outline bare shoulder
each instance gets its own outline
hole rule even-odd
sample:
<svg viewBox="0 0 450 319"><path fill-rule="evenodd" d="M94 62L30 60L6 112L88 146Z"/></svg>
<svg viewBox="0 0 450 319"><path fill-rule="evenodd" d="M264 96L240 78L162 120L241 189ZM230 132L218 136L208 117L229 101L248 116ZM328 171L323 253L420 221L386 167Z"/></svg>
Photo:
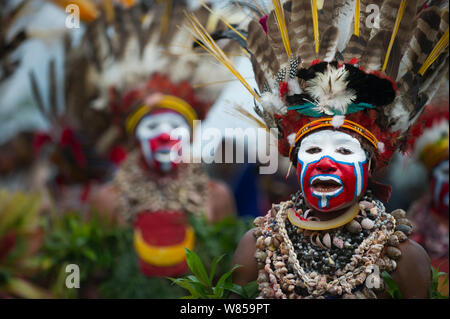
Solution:
<svg viewBox="0 0 450 319"><path fill-rule="evenodd" d="M235 252L233 260L233 265L241 265L233 274L233 282L242 286L252 281L256 280L257 276L257 264L254 256L256 251L256 240L253 234L254 229L251 229L243 236Z"/></svg>
<svg viewBox="0 0 450 319"><path fill-rule="evenodd" d="M208 204L208 220L213 221L211 222L219 221L227 216L231 216L235 215L235 207L234 198L228 186L224 183L220 181L214 180L210 180L208 184L209 197Z"/></svg>
<svg viewBox="0 0 450 319"><path fill-rule="evenodd" d="M412 240L407 240L400 245L399 248L401 250L402 254L400 258L397 262L397 269L392 273L392 277L398 286L402 294L404 299L412 299L419 298L421 299L428 298L429 294L429 289L431 281L431 266L430 259L424 248L414 241Z"/></svg>
<svg viewBox="0 0 450 319"><path fill-rule="evenodd" d="M120 195L119 190L111 183L103 185L91 198L90 204L94 211L96 211L102 216L109 216L113 219L118 221L121 223L123 222L120 215L118 211L119 207L119 199Z"/></svg>

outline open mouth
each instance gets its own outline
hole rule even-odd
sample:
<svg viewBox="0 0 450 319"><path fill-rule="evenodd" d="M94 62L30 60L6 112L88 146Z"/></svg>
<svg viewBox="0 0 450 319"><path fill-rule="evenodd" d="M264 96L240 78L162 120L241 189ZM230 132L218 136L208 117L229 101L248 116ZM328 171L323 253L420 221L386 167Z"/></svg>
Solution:
<svg viewBox="0 0 450 319"><path fill-rule="evenodd" d="M335 193L342 189L343 186L340 180L337 178L326 176L317 176L312 179L310 185L314 193L326 194L329 193Z"/></svg>
<svg viewBox="0 0 450 319"><path fill-rule="evenodd" d="M164 163L171 162L171 150L169 149L161 149L156 152L154 156L155 160L161 163Z"/></svg>

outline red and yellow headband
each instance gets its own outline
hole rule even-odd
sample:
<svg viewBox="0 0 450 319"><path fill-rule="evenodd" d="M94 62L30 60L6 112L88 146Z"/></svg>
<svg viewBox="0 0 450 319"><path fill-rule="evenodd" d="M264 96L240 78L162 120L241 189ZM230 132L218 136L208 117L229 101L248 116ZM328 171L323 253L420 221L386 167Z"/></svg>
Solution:
<svg viewBox="0 0 450 319"><path fill-rule="evenodd" d="M322 118L311 122L303 126L296 134L294 146L291 146L289 153L289 158L293 150L298 141L307 134L318 129L326 127L335 127L332 123L333 118ZM377 151L378 149L378 139L368 130L362 126L352 121L344 119L344 123L339 127L342 128L348 129L355 132L363 137L368 141L374 146Z"/></svg>
<svg viewBox="0 0 450 319"><path fill-rule="evenodd" d="M439 163L449 157L449 139L448 135L429 145L424 148L422 152L419 153L418 159L423 162L426 167L430 170Z"/></svg>
<svg viewBox="0 0 450 319"><path fill-rule="evenodd" d="M193 123L198 118L195 111L191 105L185 101L175 96L168 95L164 95L160 101L155 105L149 106L151 105L144 104L135 110L126 120L126 129L127 133L131 135L139 122L146 115L150 112L155 109L162 108L171 110L175 111L180 114L186 119L192 129Z"/></svg>

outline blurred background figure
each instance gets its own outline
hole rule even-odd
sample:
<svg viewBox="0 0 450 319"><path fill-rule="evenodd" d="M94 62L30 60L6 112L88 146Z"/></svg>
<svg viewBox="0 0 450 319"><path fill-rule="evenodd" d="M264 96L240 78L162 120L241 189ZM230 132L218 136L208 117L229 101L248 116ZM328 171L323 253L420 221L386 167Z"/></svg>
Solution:
<svg viewBox="0 0 450 319"><path fill-rule="evenodd" d="M209 179L202 167L189 156L185 162L176 162L177 158L182 158L189 150L194 130L194 121L205 119L211 107L223 89L223 85L206 86L213 72L215 81L221 82L228 74L220 68L211 69L213 60L200 53L185 29L185 11L187 7L184 0L152 5L147 11L142 5L115 12L116 23L107 34L102 26L102 19L86 32L94 43L118 43L117 52L107 47L100 47L98 59L100 66L96 85L100 93L93 105L96 109L105 110L112 109L121 116L120 131L127 135L127 142L130 152L126 160L116 173L113 182L100 190L93 201L93 205L101 212L123 216L134 228L134 244L139 260L140 269L145 275L154 277L177 276L186 272L187 266L184 247L193 250L195 233L189 221L191 213L199 218L205 217L209 222L218 222L234 214L234 201L228 189L223 183ZM199 8L196 13L204 23L210 21L211 15L205 8ZM173 138L175 134L187 133L177 138Z"/></svg>
<svg viewBox="0 0 450 319"><path fill-rule="evenodd" d="M448 273L449 269L449 121L449 98L448 85L445 81L441 88L440 93L426 109L419 119L419 125L413 129L412 134L417 136L413 146L412 159L422 165L428 173L427 190L422 196L411 204L408 213L414 224L413 238L425 248L432 260L432 265L442 271ZM448 296L448 284L443 288Z"/></svg>

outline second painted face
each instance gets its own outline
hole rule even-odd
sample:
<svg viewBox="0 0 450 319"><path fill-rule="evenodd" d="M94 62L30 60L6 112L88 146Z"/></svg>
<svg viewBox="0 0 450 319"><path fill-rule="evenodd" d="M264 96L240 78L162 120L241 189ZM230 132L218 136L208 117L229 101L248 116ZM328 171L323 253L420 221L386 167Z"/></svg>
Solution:
<svg viewBox="0 0 450 319"><path fill-rule="evenodd" d="M443 216L448 217L449 205L449 160L447 159L437 165L432 171L431 179L432 199L432 206L434 210Z"/></svg>
<svg viewBox="0 0 450 319"><path fill-rule="evenodd" d="M346 133L340 131L328 130L324 130L311 134L305 137L301 142L297 158L297 171L299 184L308 206L320 212L330 212L346 208L354 204L364 193L366 189L369 175L368 158L366 153L357 139Z"/></svg>
<svg viewBox="0 0 450 319"><path fill-rule="evenodd" d="M189 130L189 126L184 117L177 113L172 111L161 110L156 113L145 116L139 123L136 129L136 137L140 146L141 153L147 165L163 173L167 173L176 168L178 164L171 160L180 154L181 139L171 139L171 134L174 130L182 128Z"/></svg>

